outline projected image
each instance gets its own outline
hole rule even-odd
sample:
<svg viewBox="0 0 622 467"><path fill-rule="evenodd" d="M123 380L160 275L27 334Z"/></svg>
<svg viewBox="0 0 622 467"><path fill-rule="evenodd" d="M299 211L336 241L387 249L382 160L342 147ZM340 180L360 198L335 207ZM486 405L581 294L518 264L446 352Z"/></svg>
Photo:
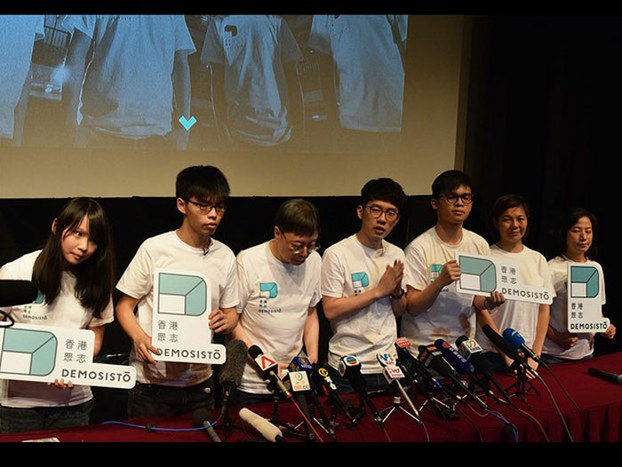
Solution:
<svg viewBox="0 0 622 467"><path fill-rule="evenodd" d="M0 86L0 146L95 148L126 148L186 151L256 151L285 149L304 152L387 151L399 144L404 88L404 54L407 35L407 15L0 15Z"/></svg>

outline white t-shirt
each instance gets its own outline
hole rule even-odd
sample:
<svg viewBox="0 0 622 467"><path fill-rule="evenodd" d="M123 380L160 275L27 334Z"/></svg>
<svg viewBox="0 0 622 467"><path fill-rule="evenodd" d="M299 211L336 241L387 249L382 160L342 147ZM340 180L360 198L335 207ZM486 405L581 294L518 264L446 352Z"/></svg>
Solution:
<svg viewBox="0 0 622 467"><path fill-rule="evenodd" d="M44 37L44 15L0 15L0 69L0 129L0 138L12 139L14 130L14 111L22 92L25 81L31 65L34 42Z"/></svg>
<svg viewBox="0 0 622 467"><path fill-rule="evenodd" d="M105 325L114 320L114 314L112 298L100 318L94 318L92 310L84 308L75 296L75 289L76 279L70 272L63 272L61 279L61 288L59 294L52 304L45 304L41 298L36 299L34 303L4 308L3 311L10 312L16 323L32 324L42 326L53 326L80 329ZM40 407L57 407L78 405L93 398L90 386L75 386L70 390L62 390L42 382L7 380L0 380L1 396L1 402L2 406L23 408ZM0 279L32 280L32 274L34 263L42 250L38 250L21 257L12 262L6 264L0 268Z"/></svg>
<svg viewBox="0 0 622 467"><path fill-rule="evenodd" d="M525 341L525 345L529 348L533 347L537 326L538 312L540 304L508 299L502 304L489 312L500 333L509 327L519 332ZM531 286L542 287L548 291L551 297L555 297L555 291L552 284L548 265L544 256L540 253L525 246L521 252L515 253L508 252L493 244L490 249L491 255L511 260L517 263L519 270L518 280L522 284ZM488 351L500 353L495 345L491 343L479 326L476 333L476 340L482 348Z"/></svg>
<svg viewBox="0 0 622 467"><path fill-rule="evenodd" d="M314 15L308 43L309 48L331 56L335 62L339 85L338 98L340 125L344 128L372 132L399 132L401 128L404 90L404 72L398 47L394 39L393 30L400 41L406 41L408 15Z"/></svg>
<svg viewBox="0 0 622 467"><path fill-rule="evenodd" d="M320 299L321 257L317 252L311 253L303 264L298 265L286 264L275 258L270 249L269 241L239 252L237 262L241 294L238 309L240 313L240 323L251 343L259 346L265 354L273 358L278 362L288 363L303 350L303 332L310 307L316 306ZM248 392L270 394L267 385L253 365L246 365L239 389Z"/></svg>
<svg viewBox="0 0 622 467"><path fill-rule="evenodd" d="M406 312L402 315L401 326L401 335L411 342L410 352L417 357L419 345L431 345L438 339L442 339L453 345L458 337L465 335L470 338L475 338L476 318L472 305L474 296L456 292L456 282L444 287L430 308L417 316L413 316ZM433 226L413 240L405 249L406 260L405 267L406 284L418 290L422 291L437 277L445 263L456 258L457 253L466 253L482 255L489 255L490 248L486 240L478 234L463 228L462 241L456 245L449 245L440 239Z"/></svg>
<svg viewBox="0 0 622 467"><path fill-rule="evenodd" d="M174 95L172 78L175 53L182 51L190 54L196 51L183 15L68 15L61 25L69 31L76 29L90 37L93 42L93 56L86 72L82 89L79 122L83 125L109 134L136 139L168 134L171 130Z"/></svg>
<svg viewBox="0 0 622 467"><path fill-rule="evenodd" d="M139 299L137 315L138 323L147 334L152 335L153 299L153 283L155 269L166 269L179 271L200 272L210 280L211 290L211 311L218 308L228 308L237 306L239 291L234 254L228 246L212 238L209 250L206 255L201 248L192 247L182 241L173 230L145 240L141 245L117 284L117 289L128 296ZM208 364L170 362L157 362L155 365L139 361L133 347L130 354L130 362L136 369L138 382L180 387L191 386L202 382L212 376L212 366Z"/></svg>
<svg viewBox="0 0 622 467"><path fill-rule="evenodd" d="M387 296L352 314L344 317L333 319L330 323L333 334L329 342L328 362L334 369L338 368L341 357L352 355L357 357L361 364L361 374L382 373L382 367L376 358L378 353L395 353L394 344L397 337L397 322L392 309L390 298ZM395 260L404 261L404 252L398 247L383 240L383 247L378 250L369 248L360 243L355 234L342 240L325 250L322 263L322 281L321 288L323 296L339 298L355 296L376 287L387 266L393 264Z"/></svg>
<svg viewBox="0 0 622 467"><path fill-rule="evenodd" d="M303 57L292 32L284 19L277 15L229 15L225 17L217 17L208 25L200 61L206 65L210 62L222 64L225 69L225 91L227 106L227 123L229 131L235 139L263 146L272 146L288 141L292 130L288 114L288 85L284 69L284 64L295 61L301 61Z"/></svg>
<svg viewBox="0 0 622 467"><path fill-rule="evenodd" d="M567 289L567 269L569 260L561 256L557 256L548 262L552 282L556 292L556 296L553 300L550 311L550 325L559 332L564 332L568 331ZM574 346L568 349L564 349L548 338L544 342L542 353L553 356L571 360L579 360L594 353L594 332L582 332L576 334L578 341ZM605 293L605 284L603 279L600 283L601 296L603 297L602 305L606 304ZM592 261L588 261L583 265L598 264Z"/></svg>

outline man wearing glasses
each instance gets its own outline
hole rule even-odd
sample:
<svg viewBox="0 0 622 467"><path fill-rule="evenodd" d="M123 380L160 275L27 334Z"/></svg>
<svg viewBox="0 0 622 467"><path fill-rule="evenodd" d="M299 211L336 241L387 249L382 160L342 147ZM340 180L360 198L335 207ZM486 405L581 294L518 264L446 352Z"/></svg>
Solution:
<svg viewBox="0 0 622 467"><path fill-rule="evenodd" d="M133 343L130 355L130 364L136 368L136 385L128 393L128 418L140 418L156 416L172 416L197 410L212 410L215 404L212 364L158 361L158 350L155 336L151 336L154 299L154 273L158 269L201 272L210 282L211 295L209 329L218 334L229 334L238 322L237 308L239 291L234 254L228 246L212 238L225 213L225 203L230 193L229 185L223 173L214 166L194 166L183 169L176 177L176 202L178 211L183 215L181 226L177 229L146 239L141 245L117 284L117 288L121 293L116 309L116 318Z"/></svg>
<svg viewBox="0 0 622 467"><path fill-rule="evenodd" d="M419 345L430 345L440 338L453 345L462 334L472 339L475 335L476 317L472 305L482 308L492 309L504 299L498 292L492 292L490 297L473 296L457 293L455 283L460 277L460 268L456 258L457 252L481 255L490 255L489 243L481 236L462 227L471 212L473 200L472 185L469 175L457 170L449 170L440 174L433 182L431 205L437 214L437 221L435 225L411 241L405 250L406 259L405 270L407 289L407 312L403 316L401 322L401 335L411 342L410 350L417 357Z"/></svg>
<svg viewBox="0 0 622 467"><path fill-rule="evenodd" d="M329 342L328 357L328 369L338 389L343 392L352 392L353 388L348 379L342 376L338 370L341 358L347 356L357 357L368 391L380 391L388 388L388 384L382 373L383 369L377 358L378 353L394 353L394 343L397 336L397 318L404 312L406 304L403 281L404 253L401 248L386 241L385 237L391 232L398 222L406 197L402 187L390 178L379 178L368 181L361 190L361 199L357 209L357 215L361 222L360 230L328 248L323 255L322 270L322 304L325 315L330 323L333 334Z"/></svg>
<svg viewBox="0 0 622 467"><path fill-rule="evenodd" d="M255 345L278 363L279 373L290 365L295 356L306 355L311 363L317 363L318 356L319 324L316 307L321 298L320 291L321 258L318 253L319 215L314 204L300 198L293 198L284 202L276 212L273 239L239 252L237 258L237 265L240 287L239 322L233 333L234 338L243 340L248 346ZM231 399L240 405L273 400L274 395L253 365L246 365L239 385Z"/></svg>

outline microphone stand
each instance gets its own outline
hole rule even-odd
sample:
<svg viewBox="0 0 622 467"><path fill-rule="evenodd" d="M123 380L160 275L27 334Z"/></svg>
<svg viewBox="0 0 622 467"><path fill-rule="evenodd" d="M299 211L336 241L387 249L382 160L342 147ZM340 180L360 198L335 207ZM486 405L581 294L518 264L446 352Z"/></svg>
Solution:
<svg viewBox="0 0 622 467"><path fill-rule="evenodd" d="M273 393L273 410L270 422L281 429L284 435L287 434L287 435L301 439L307 439L307 435L299 433L296 426L289 422L284 422L279 419L278 410L278 403L280 400L278 393L275 390Z"/></svg>
<svg viewBox="0 0 622 467"><path fill-rule="evenodd" d="M415 415L401 405L401 397L394 387L393 389L393 404L381 410L380 411L381 417L385 413L387 414L382 419L382 423L385 423L393 412L400 410L412 418L418 423L421 423L420 419Z"/></svg>
<svg viewBox="0 0 622 467"><path fill-rule="evenodd" d="M527 404L527 398L526 396L527 392L526 388L527 384L535 392L537 396L541 396L539 392L527 377L527 370L523 364L517 363L515 362L508 368L516 370L516 381L505 390L508 392L514 388L514 393L510 394L510 397L517 395L523 402Z"/></svg>

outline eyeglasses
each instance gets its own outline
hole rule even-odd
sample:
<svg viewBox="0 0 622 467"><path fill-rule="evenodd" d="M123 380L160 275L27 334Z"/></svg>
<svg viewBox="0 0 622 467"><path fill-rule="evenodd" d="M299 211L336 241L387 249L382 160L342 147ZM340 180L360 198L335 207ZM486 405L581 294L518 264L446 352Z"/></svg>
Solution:
<svg viewBox="0 0 622 467"><path fill-rule="evenodd" d="M456 193L448 193L450 194L441 195L440 198L444 198L448 203L456 205L459 198L464 205L470 205L473 201L473 194L467 193L460 195Z"/></svg>
<svg viewBox="0 0 622 467"><path fill-rule="evenodd" d="M186 202L194 205L198 207L201 212L205 213L209 213L213 209L215 209L217 215L222 216L225 212L227 208L225 204L221 203L217 204L206 203L208 204L196 202L189 199L186 200Z"/></svg>
<svg viewBox="0 0 622 467"><path fill-rule="evenodd" d="M308 254L310 254L315 251L319 250L321 244L317 241L305 244L298 242L290 242L286 237L283 232L283 237L287 243L291 251L295 254L301 254L305 248L307 250Z"/></svg>
<svg viewBox="0 0 622 467"><path fill-rule="evenodd" d="M384 212L385 216L385 219L389 222L396 220L399 214L397 210L393 209L388 209L384 210L378 206L372 206L366 205L365 207L370 213L373 218L379 218Z"/></svg>

